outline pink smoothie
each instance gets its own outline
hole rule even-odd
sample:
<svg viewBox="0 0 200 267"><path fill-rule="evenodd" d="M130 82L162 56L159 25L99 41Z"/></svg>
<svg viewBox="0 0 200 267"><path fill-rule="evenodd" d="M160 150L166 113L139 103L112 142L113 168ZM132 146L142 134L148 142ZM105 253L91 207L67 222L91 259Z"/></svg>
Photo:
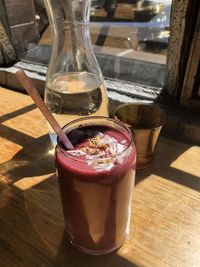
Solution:
<svg viewBox="0 0 200 267"><path fill-rule="evenodd" d="M56 165L66 228L67 233L71 242L82 251L93 254L102 254L110 252L121 246L125 239L127 234L130 217L131 199L134 184L135 170L135 147L129 134L110 127L93 125L95 126L81 126L77 129L70 132L68 136L75 147L73 151L66 151L57 147L56 152Z"/></svg>

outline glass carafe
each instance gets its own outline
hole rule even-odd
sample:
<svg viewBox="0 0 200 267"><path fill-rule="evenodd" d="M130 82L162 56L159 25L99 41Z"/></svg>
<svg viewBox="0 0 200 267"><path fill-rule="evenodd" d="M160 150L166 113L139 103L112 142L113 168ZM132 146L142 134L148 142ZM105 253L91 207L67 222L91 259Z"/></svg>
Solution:
<svg viewBox="0 0 200 267"><path fill-rule="evenodd" d="M50 110L62 127L67 123L75 119L87 116L108 116L108 108L106 88L101 71L91 46L89 27L90 8L91 0L44 0L50 24L53 37L52 51L47 76L45 90L45 102ZM55 134L49 125L50 136L53 143L55 143Z"/></svg>

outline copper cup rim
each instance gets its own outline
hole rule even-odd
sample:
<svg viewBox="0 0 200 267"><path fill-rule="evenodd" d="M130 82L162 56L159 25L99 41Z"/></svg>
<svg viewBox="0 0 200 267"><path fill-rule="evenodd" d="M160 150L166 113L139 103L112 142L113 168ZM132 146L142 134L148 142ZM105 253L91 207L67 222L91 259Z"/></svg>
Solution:
<svg viewBox="0 0 200 267"><path fill-rule="evenodd" d="M126 103L128 104L123 104L119 106L115 109L113 113L113 117L114 119L122 122L128 127L134 129L134 131L143 131L156 130L162 128L166 120L166 116L165 111L156 105L152 104L136 103ZM154 126L152 125L151 127L147 128L134 128L134 126L129 124L124 121L120 120L116 114L119 110L125 107L129 107L127 106L132 106L136 107L140 106L149 107L156 109L161 113L161 122L158 124Z"/></svg>

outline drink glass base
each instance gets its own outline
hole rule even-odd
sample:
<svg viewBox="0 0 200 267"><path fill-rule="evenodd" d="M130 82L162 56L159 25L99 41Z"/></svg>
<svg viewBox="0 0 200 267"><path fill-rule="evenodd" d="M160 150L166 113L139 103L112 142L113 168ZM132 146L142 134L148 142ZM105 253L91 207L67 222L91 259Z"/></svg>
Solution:
<svg viewBox="0 0 200 267"><path fill-rule="evenodd" d="M69 239L70 244L77 249L82 252L90 255L103 255L111 253L117 250L122 246L124 242L120 243L120 244L108 249L98 250L91 250L83 247L74 242L73 240Z"/></svg>

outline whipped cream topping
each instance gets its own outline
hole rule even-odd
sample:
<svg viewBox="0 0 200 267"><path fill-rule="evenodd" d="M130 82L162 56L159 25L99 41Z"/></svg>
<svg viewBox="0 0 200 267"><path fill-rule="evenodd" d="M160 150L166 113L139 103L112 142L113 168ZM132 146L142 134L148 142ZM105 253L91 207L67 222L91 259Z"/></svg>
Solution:
<svg viewBox="0 0 200 267"><path fill-rule="evenodd" d="M119 155L126 147L127 140L122 140L119 144L119 141L115 139L115 138L105 134L98 132L96 136L92 138L87 140L87 142L83 143L84 144L77 149L68 151L67 152L67 153L80 158L80 159L84 159L88 160L88 164L93 166L97 171L104 170L109 170L116 164L121 164L123 161L123 155Z"/></svg>

